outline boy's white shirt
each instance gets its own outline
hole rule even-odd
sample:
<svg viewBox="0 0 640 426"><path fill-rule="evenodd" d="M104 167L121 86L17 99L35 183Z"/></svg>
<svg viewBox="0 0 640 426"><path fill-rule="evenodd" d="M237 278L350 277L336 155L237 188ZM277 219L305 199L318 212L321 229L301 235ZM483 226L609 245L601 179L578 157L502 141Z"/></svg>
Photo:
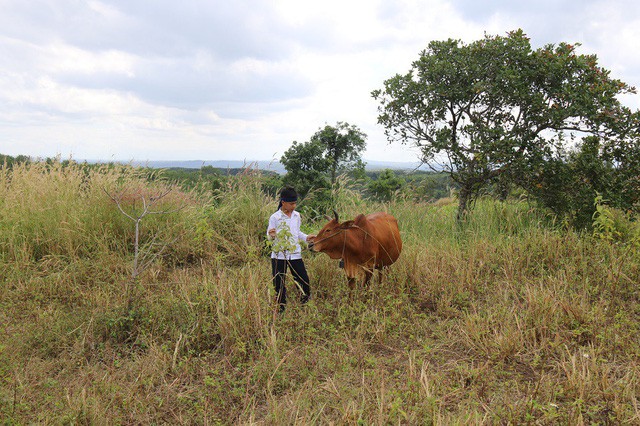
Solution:
<svg viewBox="0 0 640 426"><path fill-rule="evenodd" d="M295 240L291 242L295 244L295 251L286 254L282 252L277 253L273 252L271 254L271 258L294 260L302 258L301 251L301 247L299 241L306 241L308 235L301 231L301 216L297 211L293 210L290 218L281 210L279 210L270 216L267 232L267 238L272 239L268 234L268 229L274 229L278 230L281 223L285 222L289 228L291 234Z"/></svg>

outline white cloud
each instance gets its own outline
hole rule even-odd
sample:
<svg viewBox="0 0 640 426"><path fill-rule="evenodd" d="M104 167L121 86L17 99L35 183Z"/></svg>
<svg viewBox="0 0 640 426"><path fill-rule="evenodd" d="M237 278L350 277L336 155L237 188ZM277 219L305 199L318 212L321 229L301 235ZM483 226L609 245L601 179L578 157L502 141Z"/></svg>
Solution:
<svg viewBox="0 0 640 426"><path fill-rule="evenodd" d="M85 74L89 75L103 73L121 75L131 78L135 77L135 57L125 52L113 50L94 52L88 51L64 44L60 43L47 46L43 49L42 56L49 58L47 63L42 67L55 74Z"/></svg>
<svg viewBox="0 0 640 426"><path fill-rule="evenodd" d="M521 26L535 45L565 41L583 43L582 53L597 53L602 65L624 81L640 86L640 57L632 54L640 34L640 8L634 0L587 0L577 7L574 2L546 0L532 3L497 1L489 3L472 0L331 0L308 3L290 0L248 0L237 2L202 0L171 1L87 0L3 0L0 27L0 154L45 156L73 154L75 158L154 159L278 159L294 140L305 141L321 126L343 121L359 126L369 137L365 158L414 161L417 153L397 144L389 147L377 122L377 106L369 93L395 74L405 72L431 40L454 38L469 42L488 34L502 34ZM627 100L638 107L637 95Z"/></svg>

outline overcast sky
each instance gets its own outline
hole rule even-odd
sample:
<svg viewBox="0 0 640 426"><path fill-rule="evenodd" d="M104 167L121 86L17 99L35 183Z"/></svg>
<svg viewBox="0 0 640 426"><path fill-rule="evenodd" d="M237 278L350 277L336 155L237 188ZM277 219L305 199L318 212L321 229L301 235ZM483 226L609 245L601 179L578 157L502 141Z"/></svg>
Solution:
<svg viewBox="0 0 640 426"><path fill-rule="evenodd" d="M0 0L0 154L111 160L278 160L294 141L304 142L324 124L335 125L339 120L357 126L368 135L365 160L416 161L416 152L399 144L389 145L377 120L377 105L369 93L395 74L405 73L430 41L452 38L470 42L488 35L506 35L507 31L522 28L536 48L548 43L581 42L579 53L598 55L600 65L625 82L640 88L640 3L636 0L541 0L521 2L510 0L328 0L309 2L302 0ZM640 109L639 94L623 99L627 106Z"/></svg>

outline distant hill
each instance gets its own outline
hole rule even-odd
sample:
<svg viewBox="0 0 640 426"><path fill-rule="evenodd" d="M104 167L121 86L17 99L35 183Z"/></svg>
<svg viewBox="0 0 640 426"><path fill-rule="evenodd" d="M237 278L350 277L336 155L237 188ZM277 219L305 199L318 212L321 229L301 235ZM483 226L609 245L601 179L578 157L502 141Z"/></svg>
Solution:
<svg viewBox="0 0 640 426"><path fill-rule="evenodd" d="M365 160L367 170L379 170L386 169L397 170L412 171L416 169L423 170L432 170L418 162L399 162L377 161L369 161Z"/></svg>
<svg viewBox="0 0 640 426"><path fill-rule="evenodd" d="M180 161L174 160L152 161L134 161L115 161L121 163L154 168L189 168L198 169L204 166L210 166L221 169L256 168L262 170L272 171L281 174L287 173L284 166L277 161L218 160L213 161L209 160L192 160ZM419 162L394 162L374 161L364 160L366 163L366 169L372 171L386 169L411 171L418 168ZM85 160L90 163L101 163L107 161L95 160ZM419 169L426 170L424 166Z"/></svg>

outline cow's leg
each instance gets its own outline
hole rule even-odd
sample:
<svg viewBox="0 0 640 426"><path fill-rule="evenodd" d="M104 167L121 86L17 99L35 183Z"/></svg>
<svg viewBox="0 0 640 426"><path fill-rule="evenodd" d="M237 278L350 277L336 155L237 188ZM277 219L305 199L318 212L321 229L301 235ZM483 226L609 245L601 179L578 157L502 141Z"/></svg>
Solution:
<svg viewBox="0 0 640 426"><path fill-rule="evenodd" d="M367 268L364 269L365 275L364 282L364 286L367 290L369 287L370 281L373 274L373 271Z"/></svg>
<svg viewBox="0 0 640 426"><path fill-rule="evenodd" d="M348 280L348 284L350 292L350 297L352 297L355 289L356 283L357 270L357 266L352 263L347 259L345 259L344 266L344 270L347 276Z"/></svg>
<svg viewBox="0 0 640 426"><path fill-rule="evenodd" d="M353 303L355 296L356 278L354 277L347 277L348 279L347 283L349 288L348 295L348 299L350 303Z"/></svg>
<svg viewBox="0 0 640 426"><path fill-rule="evenodd" d="M348 277L348 284L350 292L351 293L353 293L355 289L356 278L354 277Z"/></svg>

